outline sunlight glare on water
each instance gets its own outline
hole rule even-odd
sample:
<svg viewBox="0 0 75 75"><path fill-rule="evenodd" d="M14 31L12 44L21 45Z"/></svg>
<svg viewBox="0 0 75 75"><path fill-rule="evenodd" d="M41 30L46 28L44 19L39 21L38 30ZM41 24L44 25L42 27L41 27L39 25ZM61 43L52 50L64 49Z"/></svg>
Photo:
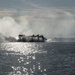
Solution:
<svg viewBox="0 0 75 75"><path fill-rule="evenodd" d="M42 65L40 61L37 59L36 55L42 53L46 53L48 52L43 50L42 52L43 45L39 44L41 45L34 43L2 43L0 46L1 46L1 50L4 51L5 51L4 54L5 56L9 56L11 57L7 58L7 63L11 63L12 64L8 66L11 66L12 70L11 72L8 72L8 75L39 75L37 74L42 75L46 75L46 68L42 68L42 66L40 65Z"/></svg>
<svg viewBox="0 0 75 75"><path fill-rule="evenodd" d="M1 46L2 50L11 51L16 52L16 54L21 53L19 54L25 55L33 53L40 53L40 51L42 52L41 50L38 49L38 44L32 43L34 44L28 43L2 43ZM46 51L43 51L43 53L44 52ZM42 47L41 45L40 47Z"/></svg>

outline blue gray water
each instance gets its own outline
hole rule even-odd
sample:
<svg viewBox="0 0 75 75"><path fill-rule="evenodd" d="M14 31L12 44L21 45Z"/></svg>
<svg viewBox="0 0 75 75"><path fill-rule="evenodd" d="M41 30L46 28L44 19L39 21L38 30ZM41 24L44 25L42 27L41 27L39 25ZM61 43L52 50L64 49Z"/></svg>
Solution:
<svg viewBox="0 0 75 75"><path fill-rule="evenodd" d="M73 42L64 42L66 43L62 42L46 43L19 43L15 42L17 43L0 43L0 75L75 75L75 43Z"/></svg>

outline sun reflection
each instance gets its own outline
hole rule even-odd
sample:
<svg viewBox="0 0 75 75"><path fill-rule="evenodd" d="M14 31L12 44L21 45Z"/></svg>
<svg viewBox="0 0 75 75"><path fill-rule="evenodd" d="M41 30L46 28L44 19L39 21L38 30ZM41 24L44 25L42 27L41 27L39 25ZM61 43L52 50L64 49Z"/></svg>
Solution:
<svg viewBox="0 0 75 75"><path fill-rule="evenodd" d="M47 72L46 68L42 68L42 62L38 61L37 60L36 54L39 53L43 53L42 49L41 51L42 47L43 46L38 45L39 44L31 43L33 44L29 43L4 43L1 45L2 49L3 50L8 51L4 53L7 55L13 55L11 56L15 58L15 60L11 67L11 68L14 70L7 75L46 75L46 70ZM40 50L39 47L39 46L40 46ZM44 52L45 54L45 51Z"/></svg>
<svg viewBox="0 0 75 75"><path fill-rule="evenodd" d="M2 46L1 45L2 49L9 51L13 51L17 53L18 52L19 52L25 55L33 53L35 53L39 52L38 49L38 45L34 45L36 44L34 42L32 45L29 43L3 43L1 44Z"/></svg>

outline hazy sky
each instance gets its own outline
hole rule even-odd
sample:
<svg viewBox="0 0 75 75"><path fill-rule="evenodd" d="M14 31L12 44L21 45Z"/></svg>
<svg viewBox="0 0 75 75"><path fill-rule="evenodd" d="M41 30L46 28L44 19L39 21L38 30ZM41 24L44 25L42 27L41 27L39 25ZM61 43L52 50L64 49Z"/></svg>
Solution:
<svg viewBox="0 0 75 75"><path fill-rule="evenodd" d="M75 37L75 0L0 0L0 33L4 34L4 35L8 34L7 35L15 36L19 34L19 33L23 33L27 35L30 34L42 34L49 38L50 37Z"/></svg>
<svg viewBox="0 0 75 75"><path fill-rule="evenodd" d="M41 7L39 6L44 7L69 7L67 8L75 7L75 0L0 0L0 8L7 8L8 10L8 8L21 9L26 9L31 8L29 9L34 8L37 6Z"/></svg>

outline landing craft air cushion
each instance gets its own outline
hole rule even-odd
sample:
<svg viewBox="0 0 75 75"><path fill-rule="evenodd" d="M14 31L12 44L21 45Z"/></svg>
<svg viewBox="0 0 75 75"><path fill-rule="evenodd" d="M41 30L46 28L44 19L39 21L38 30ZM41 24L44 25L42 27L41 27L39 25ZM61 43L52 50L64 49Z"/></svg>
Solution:
<svg viewBox="0 0 75 75"><path fill-rule="evenodd" d="M18 37L20 38L16 41L21 42L45 42L47 39L42 35L38 35L40 34L36 35L26 36L22 34L21 33Z"/></svg>

